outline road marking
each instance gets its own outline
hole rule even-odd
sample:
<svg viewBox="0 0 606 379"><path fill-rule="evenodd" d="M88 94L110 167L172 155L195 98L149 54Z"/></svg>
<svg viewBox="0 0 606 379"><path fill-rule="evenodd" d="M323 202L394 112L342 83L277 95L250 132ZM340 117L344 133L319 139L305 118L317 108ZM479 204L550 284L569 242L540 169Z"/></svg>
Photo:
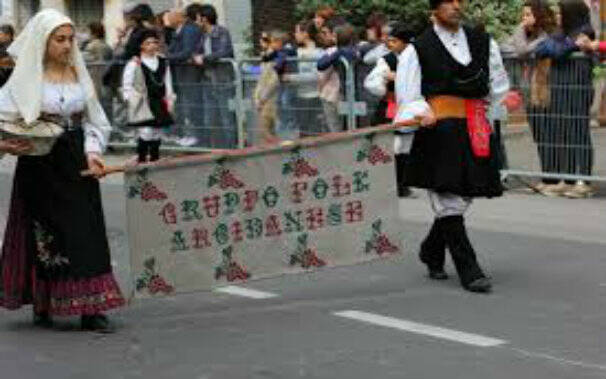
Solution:
<svg viewBox="0 0 606 379"><path fill-rule="evenodd" d="M370 313L352 310L332 313L337 316L377 325L429 336L481 347L490 347L502 345L507 343L507 341L459 331L414 322Z"/></svg>
<svg viewBox="0 0 606 379"><path fill-rule="evenodd" d="M273 298L279 296L276 294L250 289L242 287L234 286L227 286L223 287L217 288L213 291L233 295L245 297L255 299L264 299Z"/></svg>

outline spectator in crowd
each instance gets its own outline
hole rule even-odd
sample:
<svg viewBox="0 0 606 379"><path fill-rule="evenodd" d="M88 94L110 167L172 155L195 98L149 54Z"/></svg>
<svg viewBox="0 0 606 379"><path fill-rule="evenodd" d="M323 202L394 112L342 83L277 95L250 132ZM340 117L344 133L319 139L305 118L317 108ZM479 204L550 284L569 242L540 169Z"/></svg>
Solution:
<svg viewBox="0 0 606 379"><path fill-rule="evenodd" d="M12 72L14 63L7 51L8 46L12 43L15 34L14 29L11 24L4 24L0 26L0 88L4 85L10 76Z"/></svg>
<svg viewBox="0 0 606 379"><path fill-rule="evenodd" d="M316 11L314 15L313 22L317 33L321 32L322 28L326 25L328 21L332 20L336 15L334 8L327 6L320 6Z"/></svg>
<svg viewBox="0 0 606 379"><path fill-rule="evenodd" d="M305 21L298 23L295 27L295 39L298 45L297 56L300 61L298 65L298 73L295 80L299 83L297 94L297 104L298 116L297 118L300 122L300 137L312 136L320 133L321 131L315 110L319 108L319 95L317 86L318 76L318 72L316 66L316 61L322 56L322 50L316 45L315 38L315 27L312 21Z"/></svg>
<svg viewBox="0 0 606 379"><path fill-rule="evenodd" d="M555 16L549 4L546 0L527 0L522 9L521 22L515 29L512 35L505 44L509 47L501 50L511 50L516 57L521 58L527 58L533 54L539 44L548 37L549 34L553 32L556 25Z"/></svg>
<svg viewBox="0 0 606 379"><path fill-rule="evenodd" d="M154 28L154 21L155 17L152 8L146 3L139 3L130 11L126 15L133 27L125 46L124 51L119 58L122 62L126 62L139 53L139 48L137 45L140 38L139 34L150 28Z"/></svg>
<svg viewBox="0 0 606 379"><path fill-rule="evenodd" d="M176 113L178 117L177 124L182 128L181 133L184 137L179 140L179 144L183 146L192 146L199 143L197 136L203 127L203 110L200 105L201 100L200 89L200 84L202 77L201 69L197 66L190 64L200 41L202 33L196 21L202 13L202 5L194 3L187 6L184 13L180 11L175 11L173 20L176 28L176 33L168 48L167 58L173 67L176 92L178 96L177 108Z"/></svg>
<svg viewBox="0 0 606 379"><path fill-rule="evenodd" d="M105 42L105 27L99 22L93 22L88 25L90 33L90 39L86 46L85 50L83 52L83 57L88 62L102 62L111 60L113 55L111 47Z"/></svg>
<svg viewBox="0 0 606 379"><path fill-rule="evenodd" d="M136 44L139 35L144 29L152 27L152 24L154 16L151 7L145 3L140 3L130 7L125 7L124 12L125 25L123 30L118 34L121 34L121 42L114 53L114 59L105 74L103 80L104 85L114 88L117 88L121 83L121 76L124 63L137 54L139 50Z"/></svg>
<svg viewBox="0 0 606 379"><path fill-rule="evenodd" d="M387 37L389 33L389 28L387 18L383 13L375 12L368 17L366 25L366 43L363 44L360 49L360 54L363 60L366 65L374 66L380 58L390 53L390 51L386 43Z"/></svg>
<svg viewBox="0 0 606 379"><path fill-rule="evenodd" d="M85 60L88 65L89 71L94 84L96 92L99 97L100 102L107 115L112 112L112 95L110 90L103 86L102 81L102 73L105 65L112 60L113 54L111 47L105 41L105 28L100 22L93 22L88 25L90 35L90 39L82 53Z"/></svg>
<svg viewBox="0 0 606 379"><path fill-rule="evenodd" d="M558 111L550 109L550 95L548 77L551 63L549 59L526 61L525 59L533 55L538 45L545 40L556 28L555 16L547 0L530 0L525 3L522 12L522 20L507 43L513 55L522 61L523 69L524 83L530 83L526 91L526 112L528 121L537 148L542 172L554 172L554 151L556 147L555 134L550 121L549 113ZM543 178L534 188L538 192L545 190L546 186L558 183L556 179Z"/></svg>
<svg viewBox="0 0 606 379"><path fill-rule="evenodd" d="M286 37L286 33L279 31L274 31L269 35L266 33L262 33L260 43L262 50L262 64L261 75L254 92L253 98L259 117L261 141L265 143L273 143L277 141L277 138L275 129L278 122L277 103L279 94L280 78L285 72L287 55L283 48Z"/></svg>
<svg viewBox="0 0 606 379"><path fill-rule="evenodd" d="M153 16L153 12L150 6L144 3L137 4L126 6L123 11L125 23L124 28L119 32L120 40L114 51L112 62L108 66L102 77L102 84L108 88L108 97L116 99L116 102L111 104L104 104L112 125L120 127L113 132L123 139L129 140L133 137L128 130L122 128L126 123L126 106L121 96L120 88L122 81L122 73L125 63L138 53L138 48L136 45L137 35L147 28L152 26Z"/></svg>
<svg viewBox="0 0 606 379"><path fill-rule="evenodd" d="M386 124L393 122L397 111L397 104L395 96L395 79L400 55L411 41L414 36L404 23L398 23L391 26L387 42L390 53L379 59L376 65L369 75L365 79L364 86L373 96L382 97L380 101L372 121L372 125ZM396 150L396 171L398 196L403 197L409 196L411 192L409 188L401 183L405 182L401 176L403 165L408 156L406 152L401 153Z"/></svg>
<svg viewBox="0 0 606 379"><path fill-rule="evenodd" d="M2 24L0 27L0 58L8 56L7 49L9 45L13 42L15 33L14 28L9 24Z"/></svg>
<svg viewBox="0 0 606 379"><path fill-rule="evenodd" d="M357 51L354 45L354 30L352 26L348 24L338 24L339 20L333 19L322 28L322 35L327 46L333 45L326 49L324 55L318 60L317 67L319 72L319 89L325 116L329 132L338 132L343 130L343 125L338 112L338 105L341 98L341 80L338 69L341 63L340 60L342 57L351 62L358 57Z"/></svg>
<svg viewBox="0 0 606 379"><path fill-rule="evenodd" d="M549 76L550 96L550 107L552 111L548 118L549 127L553 132L553 146L550 156L554 164L546 169L549 172L574 175L591 175L593 163L593 149L590 131L590 109L593 99L592 75L593 65L591 59L581 58L570 58L571 53L579 50L576 41L579 36L585 35L592 41L596 37L590 23L589 9L583 0L561 0L559 4L561 15L561 31L555 33L538 45L536 52L537 58L547 58L551 60ZM571 198L581 198L590 196L595 192L587 182L580 180L575 182L571 181L563 181L545 186L541 192L550 196L565 196Z"/></svg>
<svg viewBox="0 0 606 379"><path fill-rule="evenodd" d="M197 135L198 139L206 146L222 148L235 148L237 140L234 118L228 107L229 100L233 95L233 69L231 64L219 62L221 59L234 58L234 52L230 32L224 27L217 24L217 13L213 5L203 5L197 17L196 22L202 31L202 36L196 48L193 58L195 64L203 68L203 79L206 85L202 90L202 95L204 107L204 124L207 129ZM207 141L210 136L210 145Z"/></svg>
<svg viewBox="0 0 606 379"><path fill-rule="evenodd" d="M175 30L174 13L172 10L166 10L156 15L156 23L161 31L162 46L167 50L175 34ZM166 50L162 49L161 52L166 53Z"/></svg>
<svg viewBox="0 0 606 379"><path fill-rule="evenodd" d="M390 52L378 60L376 65L370 73L365 79L364 84L365 89L374 95L381 98L379 105L371 123L375 125L391 123L394 119L397 108L394 85L399 56L409 43L414 34L401 22L392 26L387 38L387 42Z"/></svg>
<svg viewBox="0 0 606 379"><path fill-rule="evenodd" d="M147 29L138 35L140 47L140 53L131 59L124 69L123 84L124 98L129 103L129 109L135 109L141 101L147 102L147 106L151 113L152 119L142 120L138 114L128 115L138 117L136 121L129 118L129 126L138 127L138 135L137 146L138 162L157 161L160 156L160 147L162 140L166 136L163 130L174 123L172 115L174 107L175 95L173 89L170 69L167 59L159 55L160 35L156 29Z"/></svg>

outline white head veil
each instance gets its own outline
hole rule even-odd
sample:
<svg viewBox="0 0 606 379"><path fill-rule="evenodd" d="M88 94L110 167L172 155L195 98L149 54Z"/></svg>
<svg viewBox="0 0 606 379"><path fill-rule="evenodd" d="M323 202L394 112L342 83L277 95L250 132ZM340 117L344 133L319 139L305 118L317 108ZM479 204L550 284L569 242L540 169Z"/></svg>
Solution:
<svg viewBox="0 0 606 379"><path fill-rule="evenodd" d="M16 63L14 70L5 86L24 120L28 124L39 118L41 109L43 76L44 70L43 63L48 39L53 31L58 27L64 25L73 25L71 19L55 9L44 9L38 13L30 20L14 42L8 47L8 53L15 59ZM78 81L83 87L86 95L88 115L92 124L103 125L108 124L104 114L99 112L100 106L96 97L94 86L79 50L74 43L71 60L76 70ZM93 118L103 118L97 120Z"/></svg>

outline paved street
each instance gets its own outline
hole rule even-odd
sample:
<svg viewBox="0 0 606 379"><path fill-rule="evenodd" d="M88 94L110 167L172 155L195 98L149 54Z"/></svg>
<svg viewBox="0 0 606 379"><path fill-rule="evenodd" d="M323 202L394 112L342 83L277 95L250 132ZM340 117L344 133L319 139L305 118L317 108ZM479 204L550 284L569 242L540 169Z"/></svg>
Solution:
<svg viewBox="0 0 606 379"><path fill-rule="evenodd" d="M66 320L53 331L32 328L30 309L14 312L0 311L0 379L129 378L187 379L236 378L346 378L357 379L518 378L557 379L606 378L606 191L602 188L599 196L585 200L549 198L515 189L499 200L477 200L467 221L482 264L493 278L495 290L491 295L474 295L461 290L453 274L448 282L430 282L416 256L416 249L427 228L431 215L423 193L400 202L401 227L407 253L400 259L250 282L242 287L261 292L232 291L188 294L166 299L137 302L114 316L119 329L113 336L74 331L78 319ZM104 182L103 194L115 268L125 289L128 274L123 193L119 176ZM0 165L0 227L4 224L10 188L10 162L3 161ZM450 262L447 271L455 274Z"/></svg>

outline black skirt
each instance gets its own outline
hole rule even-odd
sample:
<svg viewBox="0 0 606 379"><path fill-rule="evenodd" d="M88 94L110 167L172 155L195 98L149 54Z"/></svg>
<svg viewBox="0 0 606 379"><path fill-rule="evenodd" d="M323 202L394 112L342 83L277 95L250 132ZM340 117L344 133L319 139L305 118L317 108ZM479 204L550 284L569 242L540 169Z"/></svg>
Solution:
<svg viewBox="0 0 606 379"><path fill-rule="evenodd" d="M11 205L0 264L0 305L9 308L17 308L24 304L33 303L38 312L46 311L55 315L71 315L94 314L123 305L124 301L112 272L109 247L107 239L98 179L79 175L87 166L84 150L84 138L82 128L65 132L57 141L50 154L43 156L24 156L19 158L15 174Z"/></svg>
<svg viewBox="0 0 606 379"><path fill-rule="evenodd" d="M491 155L487 158L477 158L473 156L465 119L446 119L438 122L434 128L420 128L415 134L412 145L410 155L401 169L402 171L403 185L422 188L430 189L440 193L450 193L468 197L494 197L502 195L503 190L499 172L500 165L497 152L498 146L494 133L491 137Z"/></svg>

